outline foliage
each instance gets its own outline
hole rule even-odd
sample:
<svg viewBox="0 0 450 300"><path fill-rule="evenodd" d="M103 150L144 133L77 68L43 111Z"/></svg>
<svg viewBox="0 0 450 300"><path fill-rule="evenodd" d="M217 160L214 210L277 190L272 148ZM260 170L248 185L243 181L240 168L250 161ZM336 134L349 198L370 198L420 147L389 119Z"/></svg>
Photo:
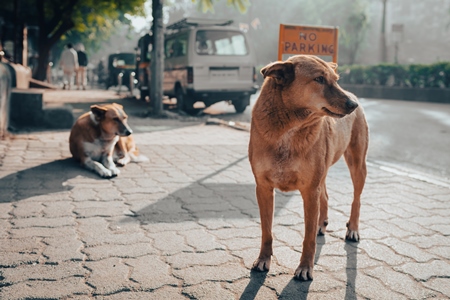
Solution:
<svg viewBox="0 0 450 300"><path fill-rule="evenodd" d="M230 6L234 6L238 11L242 13L246 13L248 8L250 5L250 1L248 0L227 0L227 5ZM191 0L193 4L194 3L198 3L199 8L203 13L207 13L209 11L214 12L214 3L213 5L214 0Z"/></svg>
<svg viewBox="0 0 450 300"><path fill-rule="evenodd" d="M144 7L145 0L104 0L100 1L96 0L20 0L19 17L20 23L39 27L38 48L38 67L35 74L37 79L45 79L47 65L49 60L49 54L52 49L60 40L75 43L81 41L88 44L90 42L94 45L100 41L108 37L117 25L126 22L125 14L138 15L142 15Z"/></svg>
<svg viewBox="0 0 450 300"><path fill-rule="evenodd" d="M340 75L340 82L348 84L361 84L387 86L409 87L430 88L450 88L450 62L442 62L429 65L417 64L407 65L387 64L383 64L371 66L353 65L341 66L338 68Z"/></svg>

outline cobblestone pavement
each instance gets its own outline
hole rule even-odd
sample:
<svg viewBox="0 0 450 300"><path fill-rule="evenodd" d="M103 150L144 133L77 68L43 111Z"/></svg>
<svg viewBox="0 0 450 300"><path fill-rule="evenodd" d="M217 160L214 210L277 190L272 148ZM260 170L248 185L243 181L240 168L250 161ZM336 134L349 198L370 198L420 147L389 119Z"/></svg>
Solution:
<svg viewBox="0 0 450 300"><path fill-rule="evenodd" d="M314 282L299 282L292 278L299 261L304 230L302 201L299 193L277 193L274 226L274 258L269 273L252 273L249 268L258 253L260 242L259 214L254 195L254 182L247 156L248 132L220 126L167 120L161 121L165 125L157 125L158 121L130 116L130 125L146 129L135 133L135 139L143 154L150 158L149 162L127 165L117 178L103 179L81 168L71 160L68 148L69 131L53 131L22 133L0 142L0 299L341 299L446 299L450 297L450 187L447 183L418 180L409 174L370 163L367 183L362 197L360 243L344 242L345 226L350 210L352 185L345 165L341 160L330 170L327 183L330 197L329 225L326 236L318 237Z"/></svg>

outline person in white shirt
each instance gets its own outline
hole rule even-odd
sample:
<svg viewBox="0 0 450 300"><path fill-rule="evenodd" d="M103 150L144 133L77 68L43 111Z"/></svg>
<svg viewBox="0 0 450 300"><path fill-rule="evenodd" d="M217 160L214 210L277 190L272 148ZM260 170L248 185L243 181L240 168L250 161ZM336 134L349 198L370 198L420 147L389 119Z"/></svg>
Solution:
<svg viewBox="0 0 450 300"><path fill-rule="evenodd" d="M77 71L79 66L78 63L78 57L77 52L73 49L73 45L69 42L66 46L66 49L62 52L60 60L60 66L62 69L64 74L63 83L63 89L66 89L66 87L70 90L71 86L73 82L75 72Z"/></svg>

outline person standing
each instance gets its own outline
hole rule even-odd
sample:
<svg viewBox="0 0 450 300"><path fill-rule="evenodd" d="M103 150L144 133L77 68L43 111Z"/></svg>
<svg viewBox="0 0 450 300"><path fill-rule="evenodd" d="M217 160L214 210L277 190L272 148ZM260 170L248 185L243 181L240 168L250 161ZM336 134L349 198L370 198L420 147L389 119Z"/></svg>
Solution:
<svg viewBox="0 0 450 300"><path fill-rule="evenodd" d="M80 84L82 88L84 90L86 89L87 79L87 72L88 58L84 48L84 45L80 44L77 53L79 66L76 75L77 89L80 89Z"/></svg>
<svg viewBox="0 0 450 300"><path fill-rule="evenodd" d="M60 66L62 69L64 74L63 89L66 89L66 87L70 90L71 86L73 82L74 74L77 70L79 66L78 63L78 57L77 52L73 49L73 45L70 43L66 44L66 49L62 52L60 60Z"/></svg>

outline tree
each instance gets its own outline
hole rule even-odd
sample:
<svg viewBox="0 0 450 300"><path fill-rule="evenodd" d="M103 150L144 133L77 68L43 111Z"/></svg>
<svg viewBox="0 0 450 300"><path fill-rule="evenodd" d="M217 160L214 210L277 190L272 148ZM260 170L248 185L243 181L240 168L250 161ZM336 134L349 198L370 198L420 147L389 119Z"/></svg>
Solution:
<svg viewBox="0 0 450 300"><path fill-rule="evenodd" d="M366 7L359 1L357 0L349 14L348 18L344 24L343 29L341 32L341 39L340 43L346 51L345 51L348 57L347 63L351 65L355 63L355 61L358 51L364 40L366 36L369 27L368 16L366 12Z"/></svg>
<svg viewBox="0 0 450 300"><path fill-rule="evenodd" d="M49 55L52 48L58 41L67 39L67 35L71 32L77 31L82 34L85 33L87 38L95 39L100 36L109 36L110 32L118 22L126 21L125 14L135 15L139 15L143 14L145 0L104 0L102 1L90 0L14 0L20 4L19 11L19 21L21 25L33 25L38 26L39 30L38 39L38 55L37 70L34 77L39 80L44 80L46 76L46 71L49 60ZM32 7L36 9L29 9Z"/></svg>

